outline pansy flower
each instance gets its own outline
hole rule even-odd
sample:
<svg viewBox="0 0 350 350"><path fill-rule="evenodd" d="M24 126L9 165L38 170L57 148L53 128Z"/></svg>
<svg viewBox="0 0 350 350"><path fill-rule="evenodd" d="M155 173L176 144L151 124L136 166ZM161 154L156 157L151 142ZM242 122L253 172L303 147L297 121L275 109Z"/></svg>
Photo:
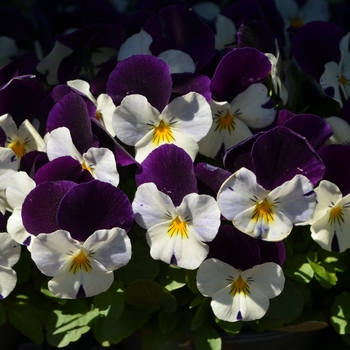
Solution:
<svg viewBox="0 0 350 350"><path fill-rule="evenodd" d="M142 182L138 187L132 204L135 215L135 220L139 225L147 230L146 236L150 249L151 256L155 259L187 269L196 269L208 254L209 248L205 242L212 241L216 235L220 224L220 213L215 199L208 195L197 195L196 182L191 159L182 149L172 145L163 145L152 152L142 164L143 173L138 176L137 182ZM172 177L168 182L163 177Z"/></svg>
<svg viewBox="0 0 350 350"><path fill-rule="evenodd" d="M16 264L20 257L21 248L19 244L13 240L9 234L5 232L0 232L0 300L6 298L12 291L15 288L17 280L17 273L11 268Z"/></svg>
<svg viewBox="0 0 350 350"><path fill-rule="evenodd" d="M204 296L212 298L211 305L214 314L218 319L230 322L243 321L251 321L259 319L263 317L269 308L269 299L276 297L281 293L284 287L285 278L281 267L274 262L268 262L243 271L236 269L228 264L216 259L207 259L201 265L197 273L197 286L199 290Z"/></svg>
<svg viewBox="0 0 350 350"><path fill-rule="evenodd" d="M257 183L255 174L246 168L241 168L225 181L218 192L217 199L222 215L227 219L232 221L233 225L241 231L255 238L271 241L279 241L287 237L295 224L307 221L313 213L316 203L315 194L311 183L304 175L297 175L290 180L270 191L266 191L262 186Z"/></svg>

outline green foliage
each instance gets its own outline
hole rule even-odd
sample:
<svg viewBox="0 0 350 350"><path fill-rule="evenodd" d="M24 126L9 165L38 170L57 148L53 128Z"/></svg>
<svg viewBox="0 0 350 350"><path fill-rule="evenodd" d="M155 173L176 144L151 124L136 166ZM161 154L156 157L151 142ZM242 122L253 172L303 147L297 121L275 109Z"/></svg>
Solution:
<svg viewBox="0 0 350 350"><path fill-rule="evenodd" d="M222 341L218 333L217 332L209 323L205 322L198 328L195 334L194 344L195 344L196 349L201 350L220 350L222 345Z"/></svg>
<svg viewBox="0 0 350 350"><path fill-rule="evenodd" d="M317 253L310 253L307 258L311 267L313 270L315 274L316 279L323 287L328 289L337 284L338 279L335 272L333 272L333 269L331 265L327 263L321 262L317 262Z"/></svg>
<svg viewBox="0 0 350 350"><path fill-rule="evenodd" d="M240 331L242 327L242 323L244 323L240 321L238 322L229 322L217 319L216 318L216 322L220 327L220 328L224 330L228 335L233 336L237 335Z"/></svg>
<svg viewBox="0 0 350 350"><path fill-rule="evenodd" d="M350 293L342 293L336 297L331 307L331 318L330 316L331 323L337 332L342 335L350 333Z"/></svg>

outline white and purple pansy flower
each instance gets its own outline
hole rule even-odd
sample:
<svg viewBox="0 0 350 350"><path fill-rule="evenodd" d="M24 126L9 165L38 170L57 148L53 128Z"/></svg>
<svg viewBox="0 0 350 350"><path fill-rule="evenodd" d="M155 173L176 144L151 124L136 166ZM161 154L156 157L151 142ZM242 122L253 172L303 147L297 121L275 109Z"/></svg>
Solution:
<svg viewBox="0 0 350 350"><path fill-rule="evenodd" d="M211 305L214 314L218 319L230 322L243 321L252 321L262 318L266 313L269 307L269 299L276 297L281 293L284 287L285 278L281 267L275 263L271 262L267 262L253 267L244 271L236 269L230 265L217 259L207 259L201 265L197 273L197 286L202 295L212 298Z"/></svg>
<svg viewBox="0 0 350 350"><path fill-rule="evenodd" d="M110 184L96 180L87 183L77 184L68 181L44 182L35 187L27 196L22 207L22 218L25 229L34 236L31 246L31 255L38 268L42 273L53 277L48 284L49 290L57 297L71 299L92 296L106 291L113 282L113 271L118 268L127 264L131 257L131 244L127 234L133 224L133 214L130 202L125 194L119 189ZM39 216L32 213L38 213L37 207L41 208ZM47 193L52 194L48 198Z"/></svg>
<svg viewBox="0 0 350 350"><path fill-rule="evenodd" d="M151 256L155 259L187 269L196 269L207 256L209 248L205 242L212 241L216 234L220 225L220 213L215 199L208 195L198 195L192 161L183 150L173 145L163 145L152 152L142 164L143 172L141 182L138 187L132 204L136 221L139 225L147 230L146 236L150 249ZM188 182L193 185L183 187L178 191L181 183ZM171 178L171 181L165 182L163 178ZM156 168L157 174L153 173Z"/></svg>

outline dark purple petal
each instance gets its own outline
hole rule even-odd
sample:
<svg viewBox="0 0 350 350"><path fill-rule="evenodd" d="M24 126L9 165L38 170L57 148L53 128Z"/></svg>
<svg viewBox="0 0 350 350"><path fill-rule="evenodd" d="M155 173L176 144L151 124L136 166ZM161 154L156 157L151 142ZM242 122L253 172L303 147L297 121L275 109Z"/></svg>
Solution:
<svg viewBox="0 0 350 350"><path fill-rule="evenodd" d="M197 183L192 160L184 150L172 144L165 144L152 151L142 163L136 175L136 184L139 186L144 183L151 182L155 183L159 191L163 192L171 198L175 206L179 206L186 195L193 192L198 193Z"/></svg>
<svg viewBox="0 0 350 350"><path fill-rule="evenodd" d="M210 62L215 52L215 38L213 33L208 26L203 23L195 12L190 9L183 6L172 5L174 6L168 6L159 11L159 17L151 17L145 24L144 29L152 36L153 40L150 49L154 55L158 55L162 52L170 48L180 50L190 55L193 60L197 70L201 70L204 66ZM155 23L158 19L158 25Z"/></svg>
<svg viewBox="0 0 350 350"><path fill-rule="evenodd" d="M48 156L45 152L37 151L31 151L24 155L21 160L20 165L20 171L24 171L32 178L34 178L37 171L40 167L49 162Z"/></svg>
<svg viewBox="0 0 350 350"><path fill-rule="evenodd" d="M66 95L59 100L50 111L47 122L47 131L50 132L59 127L67 127L70 131L73 142L76 147L81 154L85 153L90 147L97 147L98 144L91 130L91 123L86 105L83 99L77 94L72 92Z"/></svg>
<svg viewBox="0 0 350 350"><path fill-rule="evenodd" d="M110 75L107 84L107 93L113 100L113 101L117 107L124 97L131 94L140 94L145 96L150 104L161 112L169 102L172 90L172 81L169 66L162 60L150 55L135 55L121 61L115 68Z"/></svg>
<svg viewBox="0 0 350 350"><path fill-rule="evenodd" d="M197 178L199 192L202 193L208 194L216 198L217 193L220 188L222 184L232 173L218 167L216 167L206 163L197 163L194 168L195 174Z"/></svg>
<svg viewBox="0 0 350 350"><path fill-rule="evenodd" d="M281 266L282 266L285 260L286 256L286 250L283 242L270 242L262 240L257 240L260 248L261 264L264 263L269 262L273 262Z"/></svg>
<svg viewBox="0 0 350 350"><path fill-rule="evenodd" d="M251 154L252 147L258 137L264 133L260 132L250 137L236 145L228 149L223 159L225 169L233 173L240 169L242 166L254 172L254 169L252 161Z"/></svg>
<svg viewBox="0 0 350 350"><path fill-rule="evenodd" d="M41 233L50 233L60 229L56 218L59 205L62 199L69 190L73 188L76 184L70 181L63 181L53 182L49 181L40 184L33 189L27 196L24 201L22 207L22 216L23 224L26 230L33 235L37 235Z"/></svg>
<svg viewBox="0 0 350 350"><path fill-rule="evenodd" d="M62 156L64 157L57 158L47 163L38 169L35 175L34 181L38 184L47 181L53 181L64 180L71 181L77 183L81 183L91 181L95 179L92 176L88 171L83 169L80 162L69 156Z"/></svg>
<svg viewBox="0 0 350 350"><path fill-rule="evenodd" d="M285 122L284 126L303 136L308 140L312 147L316 150L320 148L329 138L333 133L328 123L325 122L324 119L312 114L297 114Z"/></svg>
<svg viewBox="0 0 350 350"><path fill-rule="evenodd" d="M297 62L303 71L314 78L318 81L325 69L324 65L328 62L333 62L331 61L339 62L340 58L340 53L339 44L342 37L342 29L330 22L318 21L314 21L306 24L298 30L293 39L292 44L292 52Z"/></svg>
<svg viewBox="0 0 350 350"><path fill-rule="evenodd" d="M321 148L318 152L321 158L325 165L326 170L322 180L327 180L337 185L344 196L350 193L350 166L349 162L350 156L350 145L343 145L333 144Z"/></svg>
<svg viewBox="0 0 350 350"><path fill-rule="evenodd" d="M172 79L173 83L172 88L174 94L180 95L184 95L191 91L199 93L205 97L208 102L211 100L211 94L209 86L210 84L210 79L206 76L202 74L194 73L180 73L176 74L172 74Z"/></svg>
<svg viewBox="0 0 350 350"><path fill-rule="evenodd" d="M291 180L295 175L300 174L306 176L314 185L323 178L325 167L321 159L310 145L307 140L285 127L277 127L266 132L257 138L252 148L251 156L253 160L253 164L258 181L266 190L271 190L287 181Z"/></svg>
<svg viewBox="0 0 350 350"><path fill-rule="evenodd" d="M214 98L219 101L226 101L230 102L241 92L245 90L254 83L257 83L264 79L268 75L271 70L271 64L266 56L261 52L256 49L248 47L234 49L225 55L220 62L212 79L210 86L211 92Z"/></svg>
<svg viewBox="0 0 350 350"><path fill-rule="evenodd" d="M69 231L72 237L79 241L85 241L91 234L100 229L110 229L116 227L122 228L128 232L133 224L133 213L130 201L123 191L108 183L97 180L80 184L71 189L64 197L61 202L57 214L57 221L60 228Z"/></svg>
<svg viewBox="0 0 350 350"><path fill-rule="evenodd" d="M78 299L81 298L85 298L86 296L86 295L83 285L80 285L79 289L76 295L77 300Z"/></svg>
<svg viewBox="0 0 350 350"><path fill-rule="evenodd" d="M233 226L226 225L222 225L219 229L218 233L212 242L207 242L209 250L208 258L216 258L238 269L246 270L253 267L253 266L261 263L260 250L259 245L257 240L245 234L238 230Z"/></svg>
<svg viewBox="0 0 350 350"><path fill-rule="evenodd" d="M276 122L276 126L283 126L287 120L288 120L294 116L296 114L288 110L279 110L277 115Z"/></svg>

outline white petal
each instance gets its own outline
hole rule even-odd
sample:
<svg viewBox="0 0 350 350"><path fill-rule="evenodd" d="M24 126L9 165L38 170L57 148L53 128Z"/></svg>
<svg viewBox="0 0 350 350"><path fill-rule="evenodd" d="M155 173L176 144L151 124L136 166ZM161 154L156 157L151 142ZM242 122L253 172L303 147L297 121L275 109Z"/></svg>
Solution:
<svg viewBox="0 0 350 350"><path fill-rule="evenodd" d="M102 122L105 127L110 134L111 134L114 138L115 134L112 123L113 114L115 113L116 107L111 97L106 94L100 94L97 99L97 109L102 115Z"/></svg>
<svg viewBox="0 0 350 350"><path fill-rule="evenodd" d="M87 152L83 154L83 158L86 160L87 165L91 168L91 172L94 177L99 180L110 183L116 187L118 186L119 182L119 174L117 170L116 162L115 157L111 150L104 148L90 148Z"/></svg>
<svg viewBox="0 0 350 350"><path fill-rule="evenodd" d="M121 228L115 228L108 230L99 230L94 232L83 244L83 248L90 252L92 258L102 264L106 270L111 271L115 270L127 264L131 257L131 242L125 230Z"/></svg>
<svg viewBox="0 0 350 350"><path fill-rule="evenodd" d="M84 80L76 79L77 80L73 80L67 81L67 85L73 88L87 96L96 106L96 102L97 102L95 98L90 91L90 84Z"/></svg>
<svg viewBox="0 0 350 350"><path fill-rule="evenodd" d="M163 60L164 61L169 65L170 69L170 74L179 73L183 73L187 72L194 73L196 68L192 58L186 53L182 51L178 50L170 49L172 50L167 50L163 52L158 55L158 58Z"/></svg>
<svg viewBox="0 0 350 350"><path fill-rule="evenodd" d="M269 125L275 120L276 110L274 106L271 108L264 108L263 106L270 101L267 88L262 84L259 83L250 85L246 90L236 96L231 103L231 111L236 117L242 121L248 126L252 128L261 128L265 127Z"/></svg>
<svg viewBox="0 0 350 350"><path fill-rule="evenodd" d="M49 136L47 140L47 154L50 161L57 158L64 156L70 156L82 163L83 161L82 155L78 151L73 143L69 129L65 127L60 127L50 132Z"/></svg>
<svg viewBox="0 0 350 350"><path fill-rule="evenodd" d="M6 189L6 197L7 201L12 208L21 207L25 199L28 194L36 185L34 181L30 178L26 172L22 171L15 173L9 180L8 185Z"/></svg>
<svg viewBox="0 0 350 350"><path fill-rule="evenodd" d="M313 187L309 179L302 175L296 175L293 179L276 188L270 192L269 197L274 201L275 209L286 215L293 224L304 222L311 218L316 206L316 195L313 189Z"/></svg>
<svg viewBox="0 0 350 350"><path fill-rule="evenodd" d="M16 242L15 242L9 234L5 232L0 232L0 265L6 267L11 267L16 264L20 257L21 249L21 245Z"/></svg>
<svg viewBox="0 0 350 350"><path fill-rule="evenodd" d="M31 123L27 120L25 120L20 126L18 130L18 136L21 141L25 142L26 153L33 150L36 150L44 152L46 151L46 143Z"/></svg>
<svg viewBox="0 0 350 350"><path fill-rule="evenodd" d="M199 290L204 296L211 297L216 293L221 290L231 285L231 280L237 278L240 272L230 265L221 261L217 259L209 259L202 262L198 270L196 280L197 278L197 286Z"/></svg>
<svg viewBox="0 0 350 350"><path fill-rule="evenodd" d="M275 297L279 295L282 291L284 287L285 279L282 268L277 264L272 262L268 262L263 264L254 266L253 268L242 272L242 276L246 278L250 277L251 283L249 284L253 285L266 295L270 299Z"/></svg>
<svg viewBox="0 0 350 350"><path fill-rule="evenodd" d="M165 222L169 221L176 216L175 211L175 207L169 196L159 191L154 183L146 183L138 186L132 206L135 216L135 220L142 228L148 229L155 225Z"/></svg>
<svg viewBox="0 0 350 350"><path fill-rule="evenodd" d="M212 124L212 119L211 110L209 104L203 96L195 92L191 92L187 94L176 98L168 104L162 112L161 117L164 121L171 122L173 127L181 130L187 133L197 142L207 134Z"/></svg>
<svg viewBox="0 0 350 350"><path fill-rule="evenodd" d="M180 206L176 208L176 211L181 218L185 218L194 234L197 239L206 242L212 241L215 237L218 231L220 224L220 211L215 199L208 195L199 195L195 193L192 193L185 196Z"/></svg>
<svg viewBox="0 0 350 350"><path fill-rule="evenodd" d="M11 215L8 219L7 224L7 231L15 241L21 244L24 244L29 237L31 237L31 242L34 238L34 236L33 236L28 232L26 230L23 225L22 216L22 207L16 207Z"/></svg>
<svg viewBox="0 0 350 350"><path fill-rule="evenodd" d="M55 276L62 267L64 265L71 260L70 252L73 254L81 248L81 244L77 241L71 238L69 232L61 230L56 231L48 234L42 233L35 237L31 246L31 256L40 271L47 276Z"/></svg>
<svg viewBox="0 0 350 350"><path fill-rule="evenodd" d="M125 59L133 55L144 54L151 55L150 46L153 40L151 36L146 31L142 30L140 32L133 35L126 40L120 47L118 53L118 61Z"/></svg>
<svg viewBox="0 0 350 350"><path fill-rule="evenodd" d="M13 175L17 174L19 165L18 159L12 149L4 147L0 147L0 190L5 190L5 189L8 184L10 179Z"/></svg>
<svg viewBox="0 0 350 350"><path fill-rule="evenodd" d="M255 174L246 168L242 168L230 176L222 185L218 192L217 199L220 210L223 216L228 220L232 220L239 214L250 208L254 208L254 201L262 200L266 197L267 193L261 186L257 184Z"/></svg>
<svg viewBox="0 0 350 350"><path fill-rule="evenodd" d="M227 45L231 44L236 41L236 35L237 31L234 22L230 19L225 16L219 14L216 16L216 20L215 22L216 26L215 45L215 49L220 50L221 50Z"/></svg>
<svg viewBox="0 0 350 350"><path fill-rule="evenodd" d="M221 9L218 5L213 2L209 1L204 1L206 2L200 2L192 5L193 10L200 16L204 18L209 21L211 21L220 13Z"/></svg>
<svg viewBox="0 0 350 350"><path fill-rule="evenodd" d="M325 120L330 126L333 132L333 135L329 138L330 143L337 144L350 144L350 126L345 120L335 116L331 117L325 118Z"/></svg>
<svg viewBox="0 0 350 350"><path fill-rule="evenodd" d="M325 70L323 74L321 75L320 79L320 83L323 90L325 90L328 88L333 88L334 90L334 96L330 96L337 101L340 105L341 108L343 105L339 87L339 79L342 75L341 68L336 62L329 62L325 64Z"/></svg>
<svg viewBox="0 0 350 350"><path fill-rule="evenodd" d="M7 137L12 137L12 135L16 135L18 130L17 126L13 119L11 115L7 113L7 114L2 115L0 118L0 125L2 129L3 129Z"/></svg>
<svg viewBox="0 0 350 350"><path fill-rule="evenodd" d="M134 94L125 97L115 111L112 122L114 131L118 138L123 142L128 145L134 146L138 142L148 133L153 130L153 125L157 125L160 122L159 113L153 106L151 106L145 96Z"/></svg>
<svg viewBox="0 0 350 350"><path fill-rule="evenodd" d="M17 275L15 271L11 268L10 267L0 266L0 299L6 298L12 291L15 288L17 280Z"/></svg>

